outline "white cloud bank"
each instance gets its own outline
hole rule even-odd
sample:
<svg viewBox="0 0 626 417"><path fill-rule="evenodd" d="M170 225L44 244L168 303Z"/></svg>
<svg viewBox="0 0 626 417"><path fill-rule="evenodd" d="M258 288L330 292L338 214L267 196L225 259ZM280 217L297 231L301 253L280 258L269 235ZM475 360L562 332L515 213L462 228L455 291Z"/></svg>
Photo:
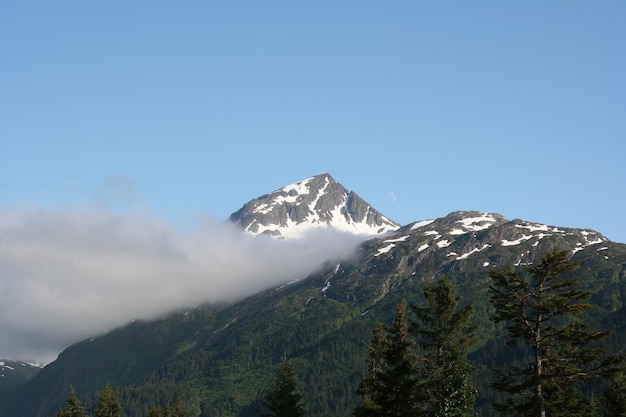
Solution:
<svg viewBox="0 0 626 417"><path fill-rule="evenodd" d="M328 257L347 256L357 243L354 236L321 233L299 241L275 240L263 237L251 238L233 226L207 221L194 232L184 232L153 216L116 214L100 209L35 210L0 210L0 358L50 361L69 344L94 336L135 319L149 319L174 310L203 302L235 300L296 278L302 278Z"/></svg>

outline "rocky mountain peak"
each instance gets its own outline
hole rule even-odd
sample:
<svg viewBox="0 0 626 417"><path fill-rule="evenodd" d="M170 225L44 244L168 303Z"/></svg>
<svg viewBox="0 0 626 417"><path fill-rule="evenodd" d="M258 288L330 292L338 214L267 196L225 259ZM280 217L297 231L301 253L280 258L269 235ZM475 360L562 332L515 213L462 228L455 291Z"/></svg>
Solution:
<svg viewBox="0 0 626 417"><path fill-rule="evenodd" d="M301 237L311 230L327 228L367 236L373 236L393 231L399 228L399 224L382 215L353 191L349 191L326 172L286 186L250 201L230 216L229 220L240 226L247 232L253 235L268 234L275 237L294 238Z"/></svg>

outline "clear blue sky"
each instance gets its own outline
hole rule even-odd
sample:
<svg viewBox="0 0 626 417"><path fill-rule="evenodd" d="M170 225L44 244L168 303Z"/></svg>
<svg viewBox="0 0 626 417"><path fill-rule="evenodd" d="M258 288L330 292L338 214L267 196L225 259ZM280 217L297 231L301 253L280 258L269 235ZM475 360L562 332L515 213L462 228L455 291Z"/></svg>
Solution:
<svg viewBox="0 0 626 417"><path fill-rule="evenodd" d="M139 210L187 227L198 214L207 213L221 221L247 201L282 186L325 171L400 224L444 215L457 210L480 210L557 226L593 228L615 241L626 242L626 1L512 1L490 1L313 1L187 1L183 2L143 1L6 1L0 7L0 210L48 208L63 210L97 203L113 210Z"/></svg>

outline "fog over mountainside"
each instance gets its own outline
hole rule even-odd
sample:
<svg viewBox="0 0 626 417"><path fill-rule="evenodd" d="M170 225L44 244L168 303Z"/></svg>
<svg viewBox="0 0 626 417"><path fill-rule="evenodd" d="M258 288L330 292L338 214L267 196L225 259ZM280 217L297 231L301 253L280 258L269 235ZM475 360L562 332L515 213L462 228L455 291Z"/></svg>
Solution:
<svg viewBox="0 0 626 417"><path fill-rule="evenodd" d="M222 223L206 217L193 232L183 231L154 216L143 214L117 214L103 208L5 211L0 213L0 291L4 296L0 308L0 357L47 362L53 360L58 352L70 344L112 329L133 320L154 318L178 309L205 302L232 302L272 286L304 277L326 259L347 256L359 242L373 235L396 229L399 225L383 216L354 193L349 192L326 173L282 188L271 196L277 200L270 202L266 195L247 203L238 213L257 227L272 228L276 233L255 233L231 221ZM298 239L285 240L273 239L269 235L285 237L277 230L282 230L285 236ZM267 206L279 207L278 214L268 215ZM279 221L272 227L268 220ZM287 218L291 224L279 224ZM267 209L258 210L262 203Z"/></svg>
<svg viewBox="0 0 626 417"><path fill-rule="evenodd" d="M361 238L332 230L319 230L298 241L277 240L264 236L253 238L234 225L207 220L193 232L185 232L152 216L122 215L96 209L68 209L61 210L0 211L0 291L2 298L0 305L0 357L48 362L55 359L57 354L70 344L102 333L133 320L154 318L180 308L204 302L234 301L253 294L268 287L305 276L328 256L347 255Z"/></svg>

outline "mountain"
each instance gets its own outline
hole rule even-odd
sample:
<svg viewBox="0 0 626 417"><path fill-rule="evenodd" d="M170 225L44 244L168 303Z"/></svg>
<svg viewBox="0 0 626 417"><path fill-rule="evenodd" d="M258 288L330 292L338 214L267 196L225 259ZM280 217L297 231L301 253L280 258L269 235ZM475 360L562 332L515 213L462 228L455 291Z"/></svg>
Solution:
<svg viewBox="0 0 626 417"><path fill-rule="evenodd" d="M23 384L37 374L43 367L42 365L17 361L6 359L0 359L0 398L5 397L16 387Z"/></svg>
<svg viewBox="0 0 626 417"><path fill-rule="evenodd" d="M312 230L328 228L366 236L383 234L397 229L400 225L381 214L354 192L349 191L328 174L324 173L284 187L250 201L230 216L230 221L238 225L251 235L267 234L275 237L298 238Z"/></svg>
<svg viewBox="0 0 626 417"><path fill-rule="evenodd" d="M480 385L478 406L482 415L490 415L487 368L502 359L502 329L491 322L486 290L489 284L488 272L491 268L508 265L520 268L533 264L548 250L568 250L580 266L575 272L583 289L592 291L593 313L587 317L593 325L614 328L616 333L606 346L622 349L626 343L626 245L612 242L594 230L557 227L517 219L509 220L500 214L459 210L440 218L416 222L375 235L361 243L354 255L346 259L331 259L306 278L264 291L232 305L193 307L159 320L132 323L106 334L68 347L57 359L11 395L0 399L0 417L43 417L53 415L63 403L72 384L88 409L95 405L99 391L108 383L119 387L126 417L141 417L152 403L168 404L181 397L189 407L191 417L212 416L253 417L260 400L274 378L276 366L284 354L290 358L300 380L310 416L347 416L358 402L356 390L365 372L369 333L377 320L388 323L393 319L395 306L402 298L410 304L424 302L422 291L424 283L445 276L456 284L463 299L474 304L475 322L479 329L478 340L471 357L479 371L476 378ZM305 230L307 226L293 219L306 218L318 227L328 227L321 212L342 213L337 202L347 200L347 192L331 193L329 187L340 189L331 177L324 174L299 183L288 201L280 201L292 188L287 187L250 202L231 217L243 227L259 225L251 234L263 233L272 225L283 224L279 220L261 217L255 222L243 220L247 211L253 217L256 208L275 203L276 213L289 212L279 236L294 236L293 229ZM309 208L309 217L297 217L289 203ZM343 199L324 200L332 195L344 195ZM366 219L351 214L349 219Z"/></svg>

